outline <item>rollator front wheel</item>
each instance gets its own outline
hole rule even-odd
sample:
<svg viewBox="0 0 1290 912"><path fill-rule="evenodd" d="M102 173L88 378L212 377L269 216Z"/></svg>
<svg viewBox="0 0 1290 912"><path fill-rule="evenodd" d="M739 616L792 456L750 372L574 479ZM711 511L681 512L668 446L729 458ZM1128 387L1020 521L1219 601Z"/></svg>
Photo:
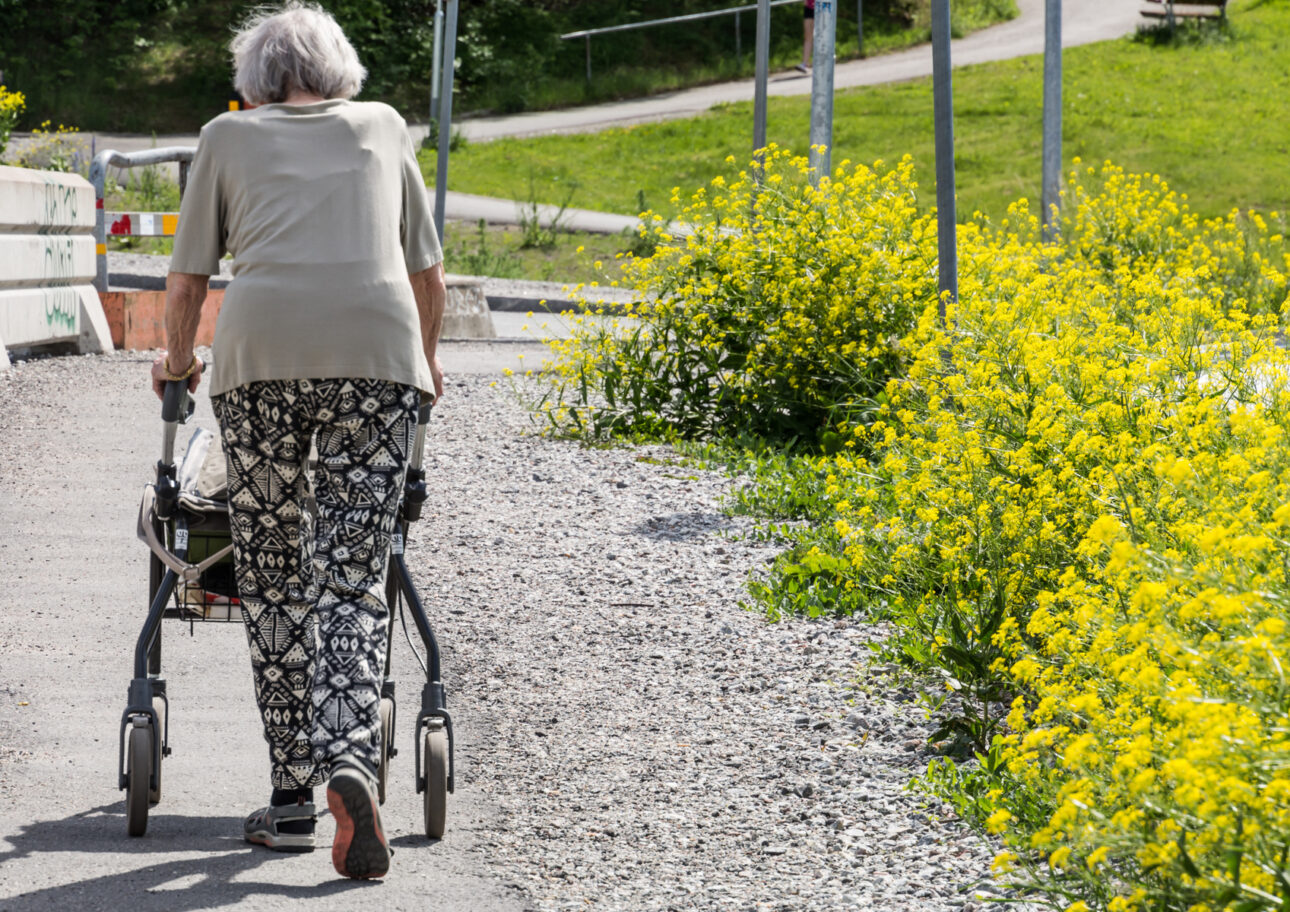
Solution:
<svg viewBox="0 0 1290 912"><path fill-rule="evenodd" d="M160 698L153 698L153 708L157 718L155 738L161 739L166 731L166 701ZM149 788L149 806L155 806L161 801L162 765L159 761L155 772L156 788Z"/></svg>
<svg viewBox="0 0 1290 912"><path fill-rule="evenodd" d="M444 727L432 726L425 731L423 758L425 782L425 789L423 794L426 837L439 840L445 833L448 775L448 737Z"/></svg>
<svg viewBox="0 0 1290 912"><path fill-rule="evenodd" d="M149 724L135 724L130 728L127 749L127 775L126 810L128 834L133 837L142 836L146 830L150 795L149 783L153 753L152 730Z"/></svg>
<svg viewBox="0 0 1290 912"><path fill-rule="evenodd" d="M381 732L381 739L380 758L377 778L379 803L384 805L386 798L388 773L393 735L394 702L388 698L383 698L380 702L379 712Z"/></svg>

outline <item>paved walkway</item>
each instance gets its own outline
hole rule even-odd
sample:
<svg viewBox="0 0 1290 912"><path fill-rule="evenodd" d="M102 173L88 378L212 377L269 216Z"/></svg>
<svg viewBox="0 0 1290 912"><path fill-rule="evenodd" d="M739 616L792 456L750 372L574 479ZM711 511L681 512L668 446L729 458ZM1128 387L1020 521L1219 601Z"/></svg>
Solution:
<svg viewBox="0 0 1290 912"><path fill-rule="evenodd" d="M516 201L460 192L448 191L444 212L447 219L476 222L481 218L492 224L520 224L523 211L527 204ZM624 231L635 231L640 222L639 218L584 209L568 208L561 212L558 206L539 203L536 214L543 225L549 225L558 218L560 224L574 230L603 234L618 234Z"/></svg>

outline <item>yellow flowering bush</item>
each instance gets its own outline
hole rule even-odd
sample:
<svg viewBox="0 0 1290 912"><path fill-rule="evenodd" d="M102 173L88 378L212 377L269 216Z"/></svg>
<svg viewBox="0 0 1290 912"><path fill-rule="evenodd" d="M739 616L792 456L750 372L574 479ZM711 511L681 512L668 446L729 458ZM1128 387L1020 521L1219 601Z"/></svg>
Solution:
<svg viewBox="0 0 1290 912"><path fill-rule="evenodd" d="M695 193L679 219L690 231L682 238L646 218L656 245L654 255L628 260L623 275L640 300L612 325L589 325L556 348L560 362L541 407L555 427L596 436L627 433L687 438L725 435L829 445L839 425L872 407L872 399L899 370L906 353L903 343L925 301L935 294L935 239L933 222L918 213L910 161L886 173L845 163L816 187L809 181L807 160L771 146L758 181L755 166L728 184L720 177Z"/></svg>
<svg viewBox="0 0 1290 912"><path fill-rule="evenodd" d="M12 132L25 107L25 97L23 93L9 90L6 86L0 84L0 155L3 155Z"/></svg>
<svg viewBox="0 0 1290 912"><path fill-rule="evenodd" d="M1285 526L1290 525L1290 355L1280 346L1287 266L1282 240L1255 216L1198 224L1162 183L1107 169L1072 176L1059 240L1045 245L1033 220L1018 206L1000 226L968 226L960 234L963 280L946 328L929 308L907 346L917 350L904 376L893 380L876 421L850 429L864 445L826 462L846 483L833 505L846 533L837 538L857 603L882 603L900 626L895 647L919 664L939 671L955 696L945 730L977 744L975 772L934 763L932 782L1013 846L999 866L1021 885L1103 910L1276 909L1290 907L1290 750Z"/></svg>

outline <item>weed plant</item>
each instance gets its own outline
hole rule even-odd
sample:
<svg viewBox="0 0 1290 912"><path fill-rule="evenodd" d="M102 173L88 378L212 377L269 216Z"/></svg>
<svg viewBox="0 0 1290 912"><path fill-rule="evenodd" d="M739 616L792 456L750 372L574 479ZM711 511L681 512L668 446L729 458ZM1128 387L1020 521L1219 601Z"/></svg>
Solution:
<svg viewBox="0 0 1290 912"><path fill-rule="evenodd" d="M46 120L31 131L31 135L18 152L6 163L19 167L58 172L88 174L89 164L86 144L78 130L61 124L53 128L51 121Z"/></svg>
<svg viewBox="0 0 1290 912"><path fill-rule="evenodd" d="M555 246L559 235L566 230L568 221L567 210L580 185L576 180L567 180L563 196L558 205L556 213L549 219L544 218L541 213L542 206L537 202L533 176L530 172L529 193L527 202L521 205L519 215L519 223L521 234L521 248L527 249L532 248L548 250Z"/></svg>
<svg viewBox="0 0 1290 912"><path fill-rule="evenodd" d="M469 275L502 278L519 278L523 274L520 258L507 251L504 247L500 249L490 242L486 221L481 219L477 222L473 245L465 244L449 248L446 259L453 271Z"/></svg>

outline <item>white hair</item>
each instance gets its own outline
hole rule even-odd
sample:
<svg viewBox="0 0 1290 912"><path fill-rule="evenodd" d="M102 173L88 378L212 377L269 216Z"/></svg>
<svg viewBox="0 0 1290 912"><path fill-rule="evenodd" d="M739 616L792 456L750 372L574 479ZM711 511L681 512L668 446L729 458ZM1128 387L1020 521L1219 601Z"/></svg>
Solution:
<svg viewBox="0 0 1290 912"><path fill-rule="evenodd" d="M315 4L290 0L281 6L261 9L252 14L237 31L230 45L235 65L234 87L251 104L281 103L295 90L328 98L349 99L358 93L367 74L351 44L333 17Z"/></svg>

